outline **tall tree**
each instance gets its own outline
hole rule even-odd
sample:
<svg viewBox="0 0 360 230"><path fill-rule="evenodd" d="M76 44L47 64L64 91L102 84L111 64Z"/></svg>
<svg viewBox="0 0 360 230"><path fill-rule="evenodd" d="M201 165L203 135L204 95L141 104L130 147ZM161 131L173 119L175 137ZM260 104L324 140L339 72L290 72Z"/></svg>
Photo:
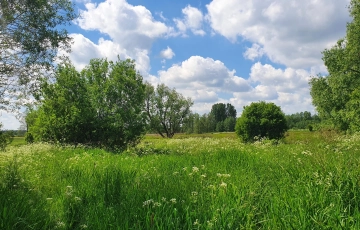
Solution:
<svg viewBox="0 0 360 230"><path fill-rule="evenodd" d="M57 51L60 49L67 51L70 49L71 39L64 27L77 17L71 0L0 0L0 109L9 109L9 105L13 105L19 101L19 95L23 96L33 92L38 89L39 81L43 76L44 71L50 70L57 55Z"/></svg>
<svg viewBox="0 0 360 230"><path fill-rule="evenodd" d="M155 90L151 84L147 83L146 90L145 109L150 127L152 129L158 133L163 137L172 138L175 133L180 131L181 127L185 120L190 114L190 108L193 104L193 102L190 98L186 98L180 94L174 89L171 89L163 84L158 85Z"/></svg>
<svg viewBox="0 0 360 230"><path fill-rule="evenodd" d="M330 49L323 50L323 60L328 70L329 74L328 76L321 76L312 78L310 82L312 99L314 105L319 113L320 117L331 121L334 126L342 130L351 129L355 131L359 130L359 126L354 123L359 119L359 113L357 113L357 106L353 106L358 102L358 91L360 87L360 60L359 56L360 50L360 0L351 0L349 8L350 15L354 19L347 26L346 37L339 40L335 46Z"/></svg>
<svg viewBox="0 0 360 230"><path fill-rule="evenodd" d="M235 122L231 122L229 119L226 123L227 128L225 128L224 123L227 118L231 118L236 119L236 115L237 113L235 107L229 103L226 104L222 103L213 104L210 114L213 118L215 123L214 124L214 129L208 131L223 131L234 130L235 128Z"/></svg>

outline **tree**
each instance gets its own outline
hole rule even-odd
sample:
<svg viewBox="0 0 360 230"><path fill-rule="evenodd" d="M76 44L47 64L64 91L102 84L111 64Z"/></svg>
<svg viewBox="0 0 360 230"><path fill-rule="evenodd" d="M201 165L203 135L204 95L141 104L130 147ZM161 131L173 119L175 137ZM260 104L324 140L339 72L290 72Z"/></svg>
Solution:
<svg viewBox="0 0 360 230"><path fill-rule="evenodd" d="M287 129L287 124L285 116L280 107L277 106L273 103L267 103L263 101L258 102L254 102L249 105L244 107L241 117L239 117L237 121L235 130L238 136L245 142L249 142L254 141L255 137L261 138L265 137L269 139L279 139L283 138Z"/></svg>
<svg viewBox="0 0 360 230"><path fill-rule="evenodd" d="M141 75L136 72L134 61L129 60L113 62L105 59L93 59L87 67L80 73L75 70L75 67L68 63L64 63L58 67L55 75L56 79L55 83L43 82L41 93L42 100L38 111L31 118L35 117L35 124L30 127L30 132L34 135L35 139L39 140L73 144L84 144L114 150L122 149L129 145L137 143L145 130L145 117L143 111L145 95L145 85L143 84Z"/></svg>
<svg viewBox="0 0 360 230"><path fill-rule="evenodd" d="M0 151L5 151L6 146L12 142L13 138L13 136L14 136L12 132L6 131L2 131L0 129L0 145ZM2 124L0 122L0 128L1 129L2 128Z"/></svg>
<svg viewBox="0 0 360 230"><path fill-rule="evenodd" d="M350 129L354 131L360 130L358 125L356 123L359 119L359 113L357 113L357 106L352 106L357 103L357 92L360 87L360 61L359 57L360 49L360 2L357 0L351 0L349 8L350 15L354 19L347 26L346 37L338 41L337 44L330 49L325 49L323 52L323 61L329 73L329 76L320 76L312 78L310 82L312 101L322 119L331 121L334 126L341 130L345 130Z"/></svg>
<svg viewBox="0 0 360 230"><path fill-rule="evenodd" d="M157 132L163 137L172 138L175 133L180 131L185 119L190 115L190 107L194 104L190 98L185 98L174 89L171 89L163 84L158 85L156 89L148 83L146 85L146 90L145 109L148 119L148 123L151 129Z"/></svg>
<svg viewBox="0 0 360 230"><path fill-rule="evenodd" d="M223 130L224 131L230 130L234 130L235 126L234 124L234 127L230 127L229 125L234 123L227 121L227 125L229 126L227 129L224 129L224 123L227 118L232 118L236 119L236 114L237 114L236 110L234 106L228 103L226 105L223 103L218 103L213 105L211 110L210 114L214 119L214 123L215 121L214 127L219 127L218 128L216 128L216 131ZM218 124L219 122L223 122L223 124ZM212 131L215 131L215 128L214 130L210 130Z"/></svg>
<svg viewBox="0 0 360 230"><path fill-rule="evenodd" d="M236 119L237 118L231 117L227 117L224 121L224 130L227 132L233 132L235 131Z"/></svg>
<svg viewBox="0 0 360 230"><path fill-rule="evenodd" d="M77 16L74 10L72 1L68 0L0 0L0 102L0 109L8 109L8 106L12 106L24 96L37 90L39 85L39 81L44 75L44 71L50 70L57 55L59 49L69 51L71 43L71 39L63 26L70 24Z"/></svg>

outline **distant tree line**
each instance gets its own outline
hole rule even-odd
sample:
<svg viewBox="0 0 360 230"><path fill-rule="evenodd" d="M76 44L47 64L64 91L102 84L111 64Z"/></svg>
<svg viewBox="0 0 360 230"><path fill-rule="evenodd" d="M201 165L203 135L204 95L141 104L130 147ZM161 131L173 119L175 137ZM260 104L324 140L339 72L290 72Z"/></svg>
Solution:
<svg viewBox="0 0 360 230"><path fill-rule="evenodd" d="M316 114L312 115L310 112L306 111L304 112L302 112L289 115L285 115L285 116L287 123L289 129L313 129L310 127L314 127L315 125L319 125L321 121L320 117Z"/></svg>
<svg viewBox="0 0 360 230"><path fill-rule="evenodd" d="M222 103L218 103L213 105L211 111L202 115L195 113L191 113L185 121L182 128L182 132L187 133L194 133L198 134L202 133L219 132L235 132L236 117L237 113L235 107L228 103L226 104Z"/></svg>

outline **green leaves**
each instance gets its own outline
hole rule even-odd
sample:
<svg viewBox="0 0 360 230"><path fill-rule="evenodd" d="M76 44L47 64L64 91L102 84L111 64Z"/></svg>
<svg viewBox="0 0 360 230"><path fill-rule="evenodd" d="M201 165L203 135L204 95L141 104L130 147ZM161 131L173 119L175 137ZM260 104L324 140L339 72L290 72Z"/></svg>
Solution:
<svg viewBox="0 0 360 230"><path fill-rule="evenodd" d="M39 140L72 144L82 144L100 147L112 150L120 150L128 146L136 143L145 131L145 117L143 113L144 100L145 96L145 85L143 84L141 75L136 72L134 61L129 60L113 62L105 59L92 59L90 63L81 73L77 72L73 66L66 63L59 66L55 75L56 83L52 84L45 82L42 87L42 94L43 100L34 123L29 129L35 136Z"/></svg>
<svg viewBox="0 0 360 230"><path fill-rule="evenodd" d="M29 97L29 95L39 90L38 86L46 71L51 70L59 49L66 51L70 51L71 39L64 27L72 22L77 16L74 10L72 1L68 0L0 0L0 51L1 55L0 60L0 82L1 86L0 93L0 105L5 107L12 106L21 103L21 99Z"/></svg>
<svg viewBox="0 0 360 230"><path fill-rule="evenodd" d="M359 1L355 0L352 0L349 8L350 14L353 18L353 21L347 24L347 30L346 37L338 41L336 45L329 49L324 50L323 55L323 59L329 73L328 77L320 77L312 78L310 82L311 92L313 103L322 118L327 119L332 122L335 127L343 131L350 129L353 131L359 131L358 126L354 124L358 119L360 113L356 113L356 107L353 106L353 92L357 91L360 87L360 63L359 59L360 49L360 8Z"/></svg>
<svg viewBox="0 0 360 230"><path fill-rule="evenodd" d="M171 138L175 133L180 131L182 125L186 119L190 114L190 107L194 104L190 98L185 98L174 89L171 89L163 84L158 85L156 89L148 83L146 85L146 90L145 109L149 124L150 128L158 133L163 137Z"/></svg>
<svg viewBox="0 0 360 230"><path fill-rule="evenodd" d="M271 139L278 139L283 138L285 133L288 129L286 119L284 114L279 107L272 103L267 103L262 101L260 102L252 102L249 106L245 106L243 111L241 117L237 119L235 130L238 136L245 142L251 142L255 140L255 138L261 138L265 137Z"/></svg>

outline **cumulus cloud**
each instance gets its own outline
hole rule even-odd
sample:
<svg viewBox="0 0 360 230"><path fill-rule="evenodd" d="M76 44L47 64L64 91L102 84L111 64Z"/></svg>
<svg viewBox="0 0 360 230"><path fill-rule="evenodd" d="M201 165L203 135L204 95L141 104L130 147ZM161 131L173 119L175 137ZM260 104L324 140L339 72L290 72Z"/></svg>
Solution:
<svg viewBox="0 0 360 230"><path fill-rule="evenodd" d="M187 30L190 29L193 34L202 36L206 34L202 27L204 17L201 11L198 9L189 5L182 9L182 12L184 16L181 20L177 18L173 19L177 27L181 34L185 35Z"/></svg>
<svg viewBox="0 0 360 230"><path fill-rule="evenodd" d="M264 53L272 61L276 63L280 63L293 68L308 68L322 65L321 56L321 51L330 45L335 44L336 40L344 36L346 27L346 22L349 21L347 6L350 0L341 1L335 0L321 0L315 1L311 0L295 1L281 0L277 1L249 0L240 1L234 0L213 0L207 6L208 13L206 17L214 32L223 35L231 41L236 42L239 38L247 40L255 44L245 52L244 56L252 60Z"/></svg>
<svg viewBox="0 0 360 230"><path fill-rule="evenodd" d="M247 48L244 54L244 57L251 60L256 60L254 59L260 58L264 55L264 51L263 48L261 48L259 44L254 43L251 48Z"/></svg>
<svg viewBox="0 0 360 230"><path fill-rule="evenodd" d="M284 69L276 68L268 64L262 64L258 62L251 67L250 76L247 81L254 86L250 91L244 92L234 92L233 96L230 100L235 106L241 110L243 106L248 105L254 101L266 101L273 102L281 107L285 113L289 114L301 111L307 111L314 112L314 109L311 104L311 100L308 83L311 73L303 69L298 69L288 68Z"/></svg>
<svg viewBox="0 0 360 230"><path fill-rule="evenodd" d="M208 113L210 110L212 105L221 101L227 101L221 97L225 94L230 94L234 92L246 92L252 89L247 81L243 78L235 75L235 71L227 68L223 62L210 58L206 58L199 56L191 56L190 58L179 64L174 65L166 70L158 71L159 81L172 88L176 88L178 92L182 93L185 97L191 97L195 102L195 103L192 109L199 113Z"/></svg>
<svg viewBox="0 0 360 230"><path fill-rule="evenodd" d="M211 89L216 91L220 91L222 90L231 92L234 91L247 91L250 87L244 78L235 76L235 71L227 68L223 62L210 58L206 58L199 56L191 56L190 58L184 61L180 64L174 65L165 71L159 71L158 75L159 75L161 82L178 89L194 88L192 89Z"/></svg>
<svg viewBox="0 0 360 230"><path fill-rule="evenodd" d="M175 55L175 54L171 48L169 47L167 47L167 48L161 51L160 54L161 57L167 59L172 59Z"/></svg>
<svg viewBox="0 0 360 230"><path fill-rule="evenodd" d="M169 36L174 29L165 25L164 23L154 19L151 12L143 6L134 6L128 3L124 0L107 0L98 4L92 3L85 3L85 10L80 11L81 17L76 20L76 24L84 30L93 31L98 31L108 38L101 38L97 41L92 41L80 34L72 34L74 41L70 57L74 62L78 69L82 68L88 63L91 58L102 57L106 57L112 60L116 59L119 54L120 58L130 58L136 60L137 68L143 75L147 75L150 68L150 64L149 51L154 41L159 38Z"/></svg>

